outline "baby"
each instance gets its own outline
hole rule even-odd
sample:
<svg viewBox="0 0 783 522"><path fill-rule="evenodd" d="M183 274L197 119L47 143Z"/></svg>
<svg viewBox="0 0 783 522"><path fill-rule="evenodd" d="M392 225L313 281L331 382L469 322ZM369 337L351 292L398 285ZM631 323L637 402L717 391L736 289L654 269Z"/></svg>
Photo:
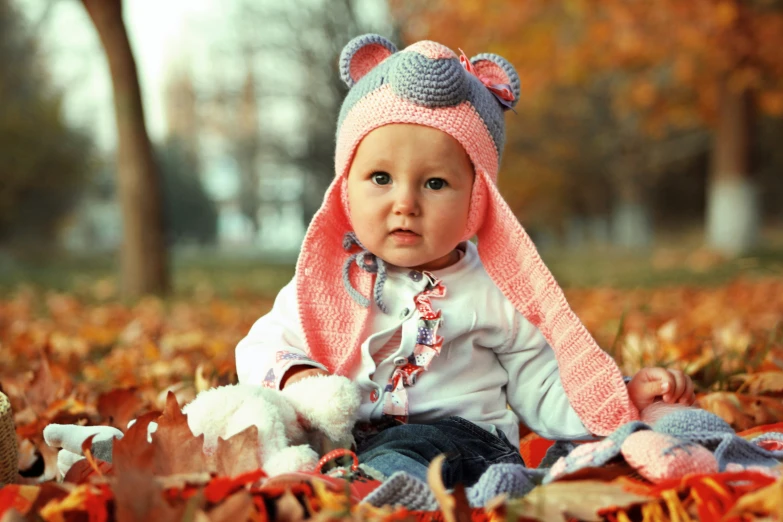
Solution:
<svg viewBox="0 0 783 522"><path fill-rule="evenodd" d="M306 234L294 279L281 290L270 313L259 319L235 350L239 383L279 389L308 377L332 374L348 377L363 391L354 437L362 471L373 478L389 479L372 493L377 506L394 500L395 480L423 492L429 463L444 453L443 482L449 488L459 483L473 488L471 502L480 506L496 492L515 493L503 484L485 492L477 483L499 468L498 483L508 484L508 474L524 470L519 450L519 421L546 438L577 440L609 435L656 401L686 405L694 403L693 382L679 370L645 368L626 383L614 361L601 350L574 313L525 232L495 186L504 140L504 113L518 102L520 83L514 68L498 55L482 54L469 60L439 44L425 40L398 52L391 42L374 34L351 40L340 57L341 75L350 88L337 122L336 176ZM47 428L53 444L72 439L84 440L88 430L56 425ZM66 467L79 457L80 442L58 456ZM407 507L430 509L428 501ZM109 444L116 433L105 434Z"/></svg>
<svg viewBox="0 0 783 522"><path fill-rule="evenodd" d="M693 382L680 371L652 367L642 370L626 383L614 361L600 349L571 309L531 241L495 187L504 140L504 113L519 101L520 79L510 63L495 54L481 54L469 60L438 43L423 40L399 52L391 42L375 34L352 39L340 56L341 75L350 89L341 109L336 134L336 176L306 234L293 281L281 290L270 313L259 319L235 350L239 382L278 389L309 376L337 374L349 377L362 389L363 399L355 435L359 459L366 468L386 478L398 471L425 481L428 463L439 453L448 455L442 474L446 486L475 484L491 464L522 464L518 446L520 420L543 437L554 439L583 439L606 435L639 416L639 412L657 400L688 405L694 401Z"/></svg>

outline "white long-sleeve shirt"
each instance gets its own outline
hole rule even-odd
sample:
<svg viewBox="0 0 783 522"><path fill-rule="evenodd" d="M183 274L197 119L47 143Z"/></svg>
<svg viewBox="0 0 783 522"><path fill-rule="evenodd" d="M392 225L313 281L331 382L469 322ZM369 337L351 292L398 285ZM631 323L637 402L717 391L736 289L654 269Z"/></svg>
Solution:
<svg viewBox="0 0 783 522"><path fill-rule="evenodd" d="M518 312L486 274L474 244L467 242L463 258L454 265L432 273L446 286L447 296L433 300L433 307L442 311L443 321L437 334L445 338L441 352L413 386L407 387L409 423L425 423L454 415L462 417L494 433L501 430L513 444L518 445L520 420L541 436L552 439L582 439L591 437L569 402L562 385L554 352L539 331ZM395 361L410 356L416 344L419 313L412 299L426 288L427 280L420 272L389 266L382 298L391 313L385 314L373 303L371 332L361 345L361 362L350 376L364 391L359 420L380 419L383 409L385 388L395 368ZM294 279L278 294L272 310L257 321L236 349L237 370L240 383L279 387L280 378L290 366L304 364L326 368L307 357L302 328L298 317Z"/></svg>

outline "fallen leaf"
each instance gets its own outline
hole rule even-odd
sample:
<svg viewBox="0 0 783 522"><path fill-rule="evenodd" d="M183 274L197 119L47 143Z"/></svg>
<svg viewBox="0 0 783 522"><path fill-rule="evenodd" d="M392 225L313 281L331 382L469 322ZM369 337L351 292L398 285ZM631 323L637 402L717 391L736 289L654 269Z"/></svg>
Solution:
<svg viewBox="0 0 783 522"><path fill-rule="evenodd" d="M591 481L567 481L565 482L555 482L542 486L537 487L526 496L522 498L508 501L515 514L525 516L543 521L566 521L570 518L592 522L602 520L598 515L599 510L615 507L624 507L647 501L653 498L626 491L619 483Z"/></svg>
<svg viewBox="0 0 783 522"><path fill-rule="evenodd" d="M118 388L98 396L97 405L97 409L102 418L109 422L110 425L123 431L127 430L128 422L138 416L146 404L138 394L136 386L129 388Z"/></svg>
<svg viewBox="0 0 783 522"><path fill-rule="evenodd" d="M148 521L165 522L178 522L182 520L186 507L185 503L173 506L165 501L161 486L154 480L154 476L148 472L138 469L131 468L125 470L120 474L116 474L111 483L114 496L116 522L144 522Z"/></svg>
<svg viewBox="0 0 783 522"><path fill-rule="evenodd" d="M151 412L142 416L128 429L123 438L114 440L112 448L112 463L116 473L121 475L130 470L146 470L152 473L155 453L153 446L147 441L147 432L149 423L159 418L160 414L156 412Z"/></svg>
<svg viewBox="0 0 783 522"><path fill-rule="evenodd" d="M305 510L301 504L289 489L275 502L275 509L274 520L278 522L299 522L305 518Z"/></svg>
<svg viewBox="0 0 783 522"><path fill-rule="evenodd" d="M218 437L217 447L211 459L214 464L214 471L219 475L231 477L254 471L263 468L259 456L259 442L257 426L251 426L225 440Z"/></svg>
<svg viewBox="0 0 783 522"><path fill-rule="evenodd" d="M158 428L152 436L152 444L154 455L154 467L156 475L166 475L209 471L209 464L208 459L203 450L204 434L195 437L188 426L187 417L181 410L173 392L168 394L166 407L158 420Z"/></svg>
<svg viewBox="0 0 783 522"><path fill-rule="evenodd" d="M777 394L783 391L783 372L760 372L748 374L735 375L734 379L743 382L736 392L754 395Z"/></svg>
<svg viewBox="0 0 783 522"><path fill-rule="evenodd" d="M96 476L103 476L111 473L113 469L112 464L99 460L96 461L100 473L97 473L91 463L86 459L82 459L73 464L68 471L62 481L65 482L79 485L89 482L91 477Z"/></svg>
<svg viewBox="0 0 783 522"><path fill-rule="evenodd" d="M0 516L12 509L21 514L27 514L40 492L40 488L36 486L15 485L11 484L0 488Z"/></svg>
<svg viewBox="0 0 783 522"><path fill-rule="evenodd" d="M757 516L772 516L777 520L783 520L783 479L780 479L775 482L754 492L746 494L738 500L726 515L726 518L732 517Z"/></svg>
<svg viewBox="0 0 783 522"><path fill-rule="evenodd" d="M240 488L254 483L266 475L262 470L258 469L257 470L233 477L227 476L218 476L211 480L204 490L204 494L207 501L211 503L217 503Z"/></svg>
<svg viewBox="0 0 783 522"><path fill-rule="evenodd" d="M250 518L251 514L255 512L253 498L248 492L241 491L232 495L226 499L218 506L208 512L209 520L213 522L244 522Z"/></svg>

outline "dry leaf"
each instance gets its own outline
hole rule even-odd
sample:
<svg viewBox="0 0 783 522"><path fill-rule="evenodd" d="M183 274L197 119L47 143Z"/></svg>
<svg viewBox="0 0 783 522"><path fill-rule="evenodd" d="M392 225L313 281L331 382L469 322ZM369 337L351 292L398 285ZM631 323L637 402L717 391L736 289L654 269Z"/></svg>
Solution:
<svg viewBox="0 0 783 522"><path fill-rule="evenodd" d="M186 508L185 504L171 505L165 500L161 486L154 480L154 476L144 471L132 468L124 470L122 474L116 474L111 482L115 500L115 522L143 522L147 521L166 522L177 522L181 521Z"/></svg>
<svg viewBox="0 0 783 522"><path fill-rule="evenodd" d="M600 510L612 507L625 507L650 500L652 497L644 496L626 491L619 483L612 482L584 481L568 481L566 482L556 482L536 488L526 496L518 500L510 500L509 507L516 515L520 515L543 521L566 521L571 517L581 520L590 521L598 521L602 519L597 514Z"/></svg>
<svg viewBox="0 0 783 522"><path fill-rule="evenodd" d="M99 395L97 402L97 409L99 414L113 426L123 431L126 430L129 421L136 418L141 412L145 405L145 401L139 396L135 387L125 388L115 389L109 392Z"/></svg>
<svg viewBox="0 0 783 522"><path fill-rule="evenodd" d="M728 513L726 517L735 516L774 516L776 520L783 520L783 479L780 479L775 482L754 492L749 493L740 498Z"/></svg>
<svg viewBox="0 0 783 522"><path fill-rule="evenodd" d="M778 394L783 391L783 372L758 372L756 373L739 375L734 377L743 383L737 391L739 393L744 393L753 395Z"/></svg>
<svg viewBox="0 0 783 522"><path fill-rule="evenodd" d="M139 418L128 430L123 438L114 440L112 448L112 463L117 474L121 475L130 470L147 470L151 475L156 464L154 460L155 454L153 446L147 441L147 432L149 423L159 418L159 412L151 412Z"/></svg>
<svg viewBox="0 0 783 522"><path fill-rule="evenodd" d="M257 426L251 426L232 436L227 440L218 437L216 450L212 458L214 469L218 475L231 477L261 469L262 463L259 458L259 442Z"/></svg>
<svg viewBox="0 0 783 522"><path fill-rule="evenodd" d="M275 503L275 512L274 520L278 522L301 522L305 517L305 511L303 507L290 490L287 490Z"/></svg>
<svg viewBox="0 0 783 522"><path fill-rule="evenodd" d="M181 412L174 393L168 394L166 407L162 415L158 418L158 428L152 436L152 446L154 450L155 475L166 475L186 473L195 473L209 471L210 466L207 458L203 451L204 434L194 437L187 423L187 416Z"/></svg>

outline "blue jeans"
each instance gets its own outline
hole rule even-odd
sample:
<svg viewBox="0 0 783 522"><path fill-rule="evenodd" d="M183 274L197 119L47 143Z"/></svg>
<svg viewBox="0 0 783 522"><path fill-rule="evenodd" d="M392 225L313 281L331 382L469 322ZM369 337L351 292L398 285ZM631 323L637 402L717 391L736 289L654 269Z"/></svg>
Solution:
<svg viewBox="0 0 783 522"><path fill-rule="evenodd" d="M447 455L442 471L444 484L448 489L461 482L466 487L473 486L490 465L497 463L524 464L520 454L501 431L497 436L460 417L453 416L430 424L405 424L389 427L372 436L357 441L357 452L360 462L378 471L388 477L398 471L404 471L426 482L426 476L429 463L439 454Z"/></svg>

